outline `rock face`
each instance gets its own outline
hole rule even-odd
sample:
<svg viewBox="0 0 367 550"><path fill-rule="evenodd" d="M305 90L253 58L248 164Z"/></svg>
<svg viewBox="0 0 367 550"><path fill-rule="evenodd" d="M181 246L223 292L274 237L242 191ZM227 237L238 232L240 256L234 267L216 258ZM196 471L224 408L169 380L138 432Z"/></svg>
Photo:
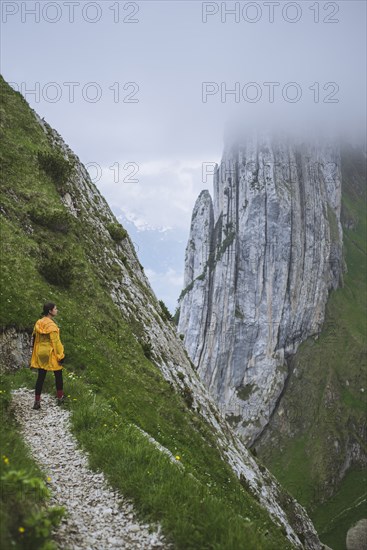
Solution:
<svg viewBox="0 0 367 550"><path fill-rule="evenodd" d="M337 148L278 139L265 135L229 143L224 152L221 164L215 170L213 203L208 191L203 191L198 198L193 212L190 235L186 251L184 288L180 298L179 333L183 334L185 346L201 377L227 418L246 443L251 443L267 424L287 379L287 357L294 354L302 341L321 330L329 290L342 284L343 261L342 254L342 227L340 221L341 191L340 158Z"/></svg>
<svg viewBox="0 0 367 550"><path fill-rule="evenodd" d="M13 328L4 329L0 334L0 373L9 372L29 365L30 363L32 347L31 346L32 339L31 335L26 332L20 332Z"/></svg>

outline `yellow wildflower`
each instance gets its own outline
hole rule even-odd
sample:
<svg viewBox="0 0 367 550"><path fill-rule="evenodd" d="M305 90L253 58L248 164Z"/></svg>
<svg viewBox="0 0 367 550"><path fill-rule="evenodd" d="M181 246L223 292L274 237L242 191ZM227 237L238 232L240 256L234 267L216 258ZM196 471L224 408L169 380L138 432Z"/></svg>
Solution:
<svg viewBox="0 0 367 550"><path fill-rule="evenodd" d="M176 460L180 460L182 458L178 455L175 456Z"/></svg>
<svg viewBox="0 0 367 550"><path fill-rule="evenodd" d="M18 528L19 533L24 533L25 532L25 528L21 526Z"/></svg>

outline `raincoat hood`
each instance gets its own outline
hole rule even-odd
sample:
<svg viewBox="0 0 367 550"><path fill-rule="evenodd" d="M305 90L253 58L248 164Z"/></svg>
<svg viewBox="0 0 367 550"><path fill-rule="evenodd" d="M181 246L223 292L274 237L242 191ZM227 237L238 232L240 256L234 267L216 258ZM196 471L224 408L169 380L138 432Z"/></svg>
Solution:
<svg viewBox="0 0 367 550"><path fill-rule="evenodd" d="M60 339L60 330L56 323L49 317L44 317L36 321L33 332L33 347L31 361L31 368L55 371L60 370L63 368L60 362L65 356L63 346Z"/></svg>
<svg viewBox="0 0 367 550"><path fill-rule="evenodd" d="M50 318L46 317L42 317L44 318L38 320L35 325L34 329L34 333L47 334L55 331L59 332L59 329L55 322Z"/></svg>

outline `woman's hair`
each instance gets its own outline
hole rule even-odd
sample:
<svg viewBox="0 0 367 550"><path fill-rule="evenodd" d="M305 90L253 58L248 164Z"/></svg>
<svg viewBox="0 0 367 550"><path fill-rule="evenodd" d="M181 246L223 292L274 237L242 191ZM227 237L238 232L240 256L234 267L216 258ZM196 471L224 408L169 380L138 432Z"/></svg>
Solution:
<svg viewBox="0 0 367 550"><path fill-rule="evenodd" d="M42 314L43 316L47 316L48 315L50 310L52 310L55 306L57 304L49 302L43 305L43 310Z"/></svg>

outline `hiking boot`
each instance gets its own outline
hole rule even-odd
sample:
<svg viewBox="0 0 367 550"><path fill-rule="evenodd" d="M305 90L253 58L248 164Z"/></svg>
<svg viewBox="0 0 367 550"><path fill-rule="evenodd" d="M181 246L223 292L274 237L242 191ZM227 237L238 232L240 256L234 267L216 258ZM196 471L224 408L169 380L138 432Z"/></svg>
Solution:
<svg viewBox="0 0 367 550"><path fill-rule="evenodd" d="M65 399L65 395L61 396L63 397L57 398L57 405L61 405L65 403L66 397Z"/></svg>
<svg viewBox="0 0 367 550"><path fill-rule="evenodd" d="M33 407L34 410L39 410L41 408L40 405L40 401L35 401Z"/></svg>

